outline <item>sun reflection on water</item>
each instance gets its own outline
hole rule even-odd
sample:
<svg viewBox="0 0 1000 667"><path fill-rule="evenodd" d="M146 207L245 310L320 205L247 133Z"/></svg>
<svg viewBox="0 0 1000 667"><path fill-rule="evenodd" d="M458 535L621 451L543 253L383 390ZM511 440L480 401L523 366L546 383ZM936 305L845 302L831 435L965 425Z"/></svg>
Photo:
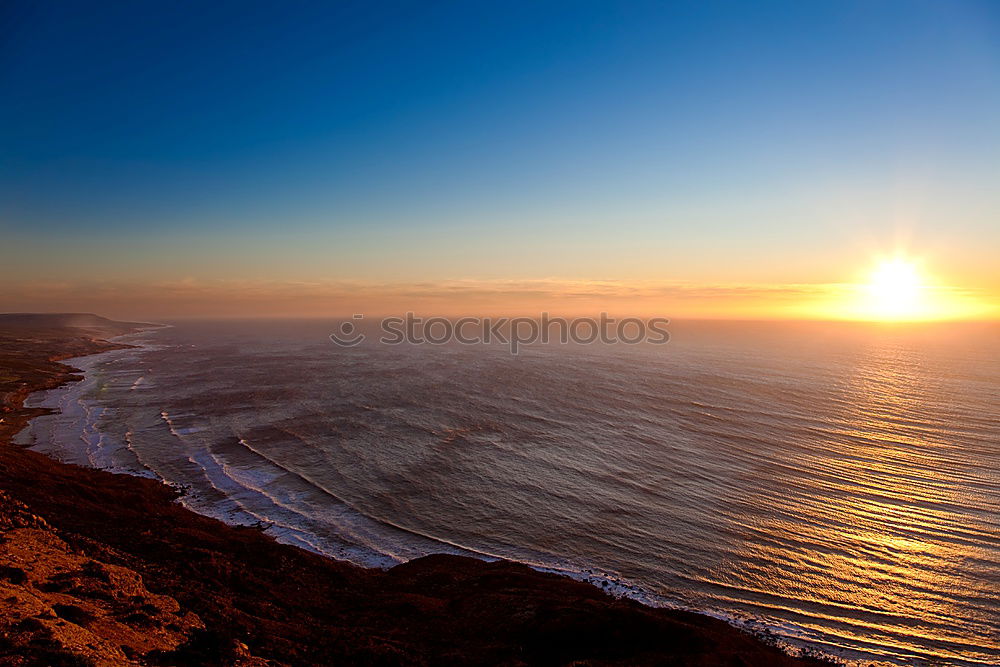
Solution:
<svg viewBox="0 0 1000 667"><path fill-rule="evenodd" d="M992 635L985 611L975 601L984 594L963 573L963 562L977 557L975 540L991 534L994 529L961 511L966 505L956 495L951 443L944 440L931 417L938 389L925 370L921 353L890 340L878 340L857 357L854 375L841 387L834 428L817 428L810 458L800 464L808 468L808 486L795 473L774 481L774 488L795 488L793 497L767 499L775 509L758 525L744 525L748 537L737 555L719 568L719 585L729 588L728 600L737 606L745 601L772 611L770 622L779 627L782 620L791 621L821 643L835 649L850 643L897 651L900 656L921 655L928 659L992 659L978 652L985 645L1000 650L1000 640Z"/></svg>

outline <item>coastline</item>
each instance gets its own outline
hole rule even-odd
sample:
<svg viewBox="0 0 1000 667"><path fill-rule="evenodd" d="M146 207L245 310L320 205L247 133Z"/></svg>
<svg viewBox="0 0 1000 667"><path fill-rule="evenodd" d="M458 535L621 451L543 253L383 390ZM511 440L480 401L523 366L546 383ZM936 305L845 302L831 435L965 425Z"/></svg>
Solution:
<svg viewBox="0 0 1000 667"><path fill-rule="evenodd" d="M385 570L370 570L280 543L255 528L228 525L188 510L176 502L179 493L158 481L61 463L42 454L9 444L11 433L0 433L0 487L25 506L79 555L139 573L150 590L174 598L181 610L196 615L205 628L185 633L169 651L157 648L159 664L248 664L264 655L276 664L321 664L331 661L368 664L559 664L576 660L597 660L604 664L807 664L721 621L702 614L644 606L632 600L611 597L594 586L506 561L489 562L461 556L428 556ZM30 393L80 379L76 369L62 363L54 370L44 364L123 347L104 339L79 340L63 333L43 339L33 388L20 396L21 404ZM24 422L39 413L21 405L14 410ZM14 431L16 423L5 411L4 427Z"/></svg>
<svg viewBox="0 0 1000 667"><path fill-rule="evenodd" d="M326 549L310 534L249 515L242 511L217 507L210 501L194 502L195 491L171 483L140 462L137 467L119 467L100 465L86 452L88 460L75 461L59 454L80 457L79 447L71 447L66 452L48 451L40 446L49 440L86 440L84 432L97 432L96 420L89 419L90 408L83 406L88 418L73 425L73 431L60 433L52 431L37 434L32 430L40 423L37 418L31 420L13 439L14 444L40 452L58 461L111 472L154 479L180 492L177 502L194 513L217 520L234 527L262 527L279 543L297 547L325 557L347 562L364 569L386 570L408 561L388 552L378 551L375 547L355 544L345 537L346 548ZM452 555L469 557L489 562L507 560L526 565L536 571L562 576L594 586L615 597L627 597L649 607L684 610L716 618L747 632L767 632L767 628L756 621L709 610L693 609L643 588L612 573L591 567L573 567L567 563L509 557L446 541L390 524L385 525L435 544L436 548L425 555ZM73 363L83 380L36 392L29 397L40 396L33 408L43 408L52 413L64 413L71 404L84 401L81 395L91 372L109 354L138 353L145 349L159 349L155 344L134 343L134 337L173 325L156 325L110 338L107 342L117 347L63 360ZM796 651L796 646L786 642L777 644L787 651ZM170 417L164 411L163 418L170 425ZM91 405L99 416L102 408ZM775 635L772 641L783 642ZM331 496L343 504L342 499Z"/></svg>

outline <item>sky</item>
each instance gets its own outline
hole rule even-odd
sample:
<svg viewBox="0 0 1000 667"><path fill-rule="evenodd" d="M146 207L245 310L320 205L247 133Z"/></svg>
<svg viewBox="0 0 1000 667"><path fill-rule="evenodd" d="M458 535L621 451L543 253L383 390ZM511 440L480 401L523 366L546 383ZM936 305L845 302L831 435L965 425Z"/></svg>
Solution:
<svg viewBox="0 0 1000 667"><path fill-rule="evenodd" d="M835 2L298 3L244 2L2 3L0 13L0 311L95 311L114 317L325 315L412 310L445 314L625 312L673 317L821 317L842 315L881 257L907 257L951 316L1000 318L1000 6L996 2L844 0Z"/></svg>

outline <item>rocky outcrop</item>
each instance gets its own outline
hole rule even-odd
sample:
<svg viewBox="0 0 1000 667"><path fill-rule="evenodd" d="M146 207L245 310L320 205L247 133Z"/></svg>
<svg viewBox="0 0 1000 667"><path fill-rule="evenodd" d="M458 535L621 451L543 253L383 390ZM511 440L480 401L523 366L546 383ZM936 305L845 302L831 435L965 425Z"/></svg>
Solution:
<svg viewBox="0 0 1000 667"><path fill-rule="evenodd" d="M0 661L9 665L62 664L89 664L102 667L138 664L135 660L153 652L173 651L186 642L194 630L204 628L197 615L183 610L174 598L149 592L139 574L128 568L100 562L74 552L45 520L31 513L26 506L0 492Z"/></svg>

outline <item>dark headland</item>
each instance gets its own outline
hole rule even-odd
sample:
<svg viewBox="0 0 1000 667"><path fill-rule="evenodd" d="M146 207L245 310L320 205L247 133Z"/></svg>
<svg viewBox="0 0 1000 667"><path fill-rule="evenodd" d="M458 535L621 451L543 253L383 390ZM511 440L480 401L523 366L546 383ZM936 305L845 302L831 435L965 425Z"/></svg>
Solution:
<svg viewBox="0 0 1000 667"><path fill-rule="evenodd" d="M79 371L59 361L123 346L106 340L144 325L79 314L45 315L17 314L0 316L0 665L612 665L807 665L818 661L789 657L768 643L712 618L688 612L650 608L629 600L615 598L590 585L509 562L488 562L448 555L427 556L385 571L365 569L278 543L256 528L230 526L188 511L176 502L178 492L156 481L68 465L10 443L13 435L42 410L22 407L29 393L80 379Z"/></svg>

